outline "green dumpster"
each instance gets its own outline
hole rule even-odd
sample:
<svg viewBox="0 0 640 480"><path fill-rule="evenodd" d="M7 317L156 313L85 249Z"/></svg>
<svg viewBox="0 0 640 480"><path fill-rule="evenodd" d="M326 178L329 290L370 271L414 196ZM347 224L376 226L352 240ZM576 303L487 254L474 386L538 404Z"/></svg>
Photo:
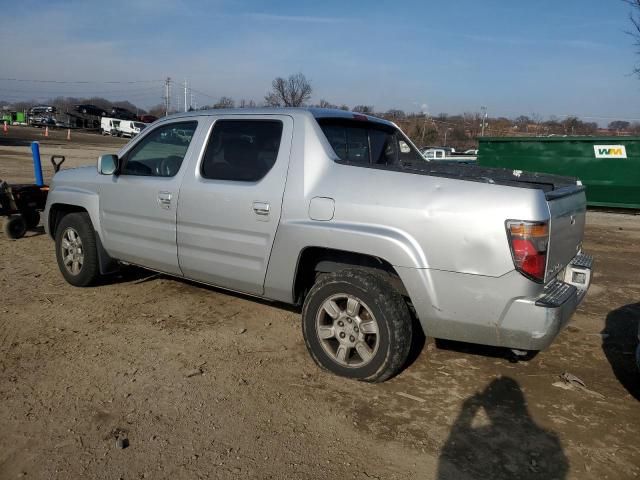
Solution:
<svg viewBox="0 0 640 480"><path fill-rule="evenodd" d="M482 166L489 166L578 177L586 187L587 205L626 208L640 208L640 137L587 137L568 136L564 137L479 137L478 163Z"/></svg>

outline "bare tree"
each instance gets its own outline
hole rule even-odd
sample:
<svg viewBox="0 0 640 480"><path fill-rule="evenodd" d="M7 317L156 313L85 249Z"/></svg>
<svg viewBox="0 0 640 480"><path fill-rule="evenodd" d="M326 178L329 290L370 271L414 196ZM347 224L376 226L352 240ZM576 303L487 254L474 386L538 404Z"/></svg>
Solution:
<svg viewBox="0 0 640 480"><path fill-rule="evenodd" d="M516 118L515 117L514 123L518 130L518 131L522 133L522 132L527 133L528 131L528 127L531 122L531 120L528 116L524 115L521 115Z"/></svg>
<svg viewBox="0 0 640 480"><path fill-rule="evenodd" d="M615 120L617 121L613 121L608 124L608 129L611 130L615 131L622 130L626 130L630 127L630 123L631 122L627 121Z"/></svg>
<svg viewBox="0 0 640 480"><path fill-rule="evenodd" d="M255 102L252 100L246 101L248 100L242 99L241 99L239 103L239 108L255 108L256 106Z"/></svg>
<svg viewBox="0 0 640 480"><path fill-rule="evenodd" d="M214 104L213 108L217 109L234 108L235 106L235 102L232 98L224 96L222 96L218 101L216 104Z"/></svg>
<svg viewBox="0 0 640 480"><path fill-rule="evenodd" d="M322 98L317 106L320 108L334 109L338 108L338 106L333 104L328 101Z"/></svg>
<svg viewBox="0 0 640 480"><path fill-rule="evenodd" d="M627 32L634 40L634 45L637 49L636 53L640 56L640 0L622 0L626 2L632 7L632 11L629 15L632 25L632 29ZM634 68L634 73L640 77L640 66L636 65Z"/></svg>
<svg viewBox="0 0 640 480"><path fill-rule="evenodd" d="M356 105L352 110L353 112L367 114L373 114L374 107L369 105Z"/></svg>
<svg viewBox="0 0 640 480"><path fill-rule="evenodd" d="M385 117L389 118L393 120L398 120L403 119L407 116L406 115L404 111L399 109L390 109L385 113Z"/></svg>
<svg viewBox="0 0 640 480"><path fill-rule="evenodd" d="M274 106L297 107L301 106L311 98L312 88L310 83L302 73L290 75L287 79L278 77L272 81L272 89L265 97L265 104L268 106Z"/></svg>

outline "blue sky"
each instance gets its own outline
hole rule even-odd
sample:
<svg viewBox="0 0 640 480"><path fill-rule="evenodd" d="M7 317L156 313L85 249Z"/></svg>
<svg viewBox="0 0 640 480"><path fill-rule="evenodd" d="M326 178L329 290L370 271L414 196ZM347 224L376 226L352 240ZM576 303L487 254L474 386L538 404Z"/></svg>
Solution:
<svg viewBox="0 0 640 480"><path fill-rule="evenodd" d="M511 3L505 0L353 1L226 1L148 0L70 1L0 0L0 78L93 82L159 80L169 76L178 82L189 79L197 104L212 103L221 95L262 101L273 77L302 71L314 85L313 103L323 98L335 104L373 104L378 111L396 107L409 111L427 110L430 114L478 111L481 105L487 105L490 115L514 116L535 113L543 116L576 114L606 123L610 117L640 120L640 80L630 74L637 60L631 38L627 35L629 7L620 0L541 0ZM127 98L145 107L161 102L162 83L107 84L103 83L71 84L0 81L0 99L11 100L72 94L99 94L114 99ZM179 101L177 85L173 101Z"/></svg>

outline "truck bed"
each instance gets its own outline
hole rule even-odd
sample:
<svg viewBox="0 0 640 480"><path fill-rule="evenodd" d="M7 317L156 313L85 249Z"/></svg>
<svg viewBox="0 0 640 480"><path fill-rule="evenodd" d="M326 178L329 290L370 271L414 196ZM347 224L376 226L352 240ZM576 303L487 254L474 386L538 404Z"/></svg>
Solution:
<svg viewBox="0 0 640 480"><path fill-rule="evenodd" d="M543 190L548 198L556 198L585 190L576 178L543 173L527 172L503 168L487 167L471 164L462 164L431 162L424 162L424 164L403 164L400 170L412 173L486 183Z"/></svg>

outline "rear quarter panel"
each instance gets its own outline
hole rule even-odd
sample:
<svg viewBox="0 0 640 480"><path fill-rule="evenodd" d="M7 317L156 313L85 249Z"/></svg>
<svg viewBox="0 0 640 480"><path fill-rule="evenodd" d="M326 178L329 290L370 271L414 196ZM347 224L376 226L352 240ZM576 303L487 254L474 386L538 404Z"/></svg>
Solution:
<svg viewBox="0 0 640 480"><path fill-rule="evenodd" d="M335 163L335 155L313 118L296 125L290 166L281 219L271 257L265 287L265 295L289 302L299 254L305 247L318 246L377 256L398 267L433 269L475 275L498 277L514 269L505 231L505 219L542 220L550 218L544 194L539 190L502 186ZM310 219L308 211L310 202L313 197L327 197L335 200L335 213L331 221L315 221Z"/></svg>

